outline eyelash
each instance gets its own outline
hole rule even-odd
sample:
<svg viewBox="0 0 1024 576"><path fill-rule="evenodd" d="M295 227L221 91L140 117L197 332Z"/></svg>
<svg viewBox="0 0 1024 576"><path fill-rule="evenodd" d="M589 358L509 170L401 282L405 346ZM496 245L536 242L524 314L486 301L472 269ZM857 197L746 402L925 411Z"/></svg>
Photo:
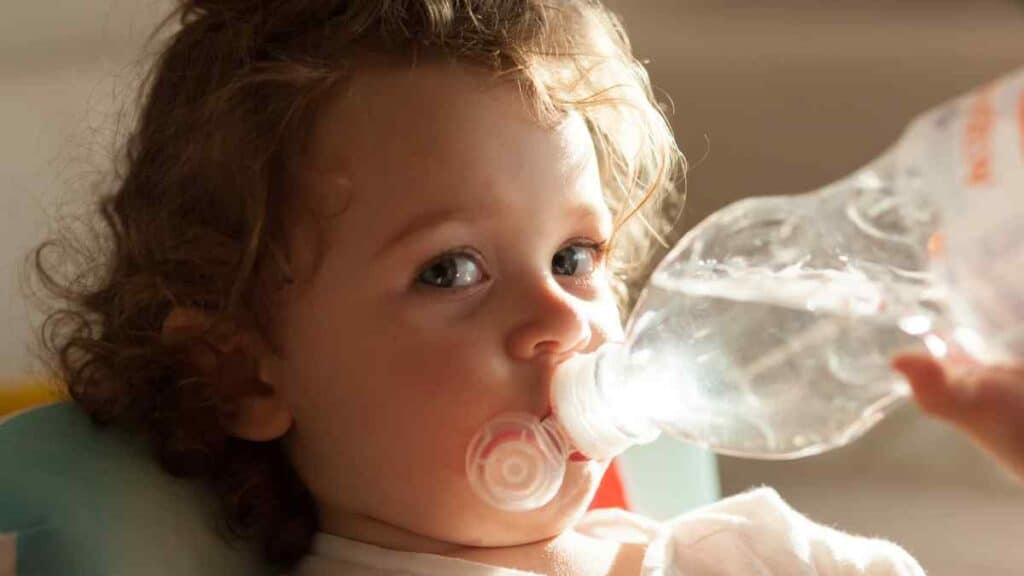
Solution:
<svg viewBox="0 0 1024 576"><path fill-rule="evenodd" d="M479 262L483 259L477 251L467 247L461 247L446 251L430 259L427 263L420 267L413 282L419 289L434 291L441 291L451 293L456 293L471 289L474 287L448 288L439 288L421 285L417 280L430 265L446 257L459 256L469 257ZM592 249L594 256L594 268L604 265L609 249L609 240L597 241L582 239L571 240L558 250L560 251L567 247L576 246ZM484 276L488 277L486 270L481 266Z"/></svg>
<svg viewBox="0 0 1024 576"><path fill-rule="evenodd" d="M574 244L569 245L578 245L587 247L593 249L596 256L596 262L598 265L603 264L608 253L609 249L609 241L606 240L598 242L585 240L574 241Z"/></svg>

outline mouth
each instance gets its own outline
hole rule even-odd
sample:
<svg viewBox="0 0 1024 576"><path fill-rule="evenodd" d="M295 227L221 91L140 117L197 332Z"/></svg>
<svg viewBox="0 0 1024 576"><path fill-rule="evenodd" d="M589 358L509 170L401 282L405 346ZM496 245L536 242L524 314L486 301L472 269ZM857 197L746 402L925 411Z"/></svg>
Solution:
<svg viewBox="0 0 1024 576"><path fill-rule="evenodd" d="M591 459L578 451L574 451L568 456L569 461L574 462L589 462Z"/></svg>
<svg viewBox="0 0 1024 576"><path fill-rule="evenodd" d="M571 462L588 462L592 460L591 458L578 451L574 451L569 454L568 459ZM554 416L553 409L549 408L540 419L543 421Z"/></svg>
<svg viewBox="0 0 1024 576"><path fill-rule="evenodd" d="M569 454L568 459L571 462L588 462L593 460L582 453L578 451L574 451ZM549 408L540 419L543 421L549 418L554 417L553 409Z"/></svg>

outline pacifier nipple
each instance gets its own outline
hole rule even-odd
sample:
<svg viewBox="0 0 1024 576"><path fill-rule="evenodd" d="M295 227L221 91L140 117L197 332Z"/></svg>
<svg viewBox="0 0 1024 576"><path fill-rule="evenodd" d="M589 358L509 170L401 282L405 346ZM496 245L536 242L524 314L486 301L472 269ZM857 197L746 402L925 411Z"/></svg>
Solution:
<svg viewBox="0 0 1024 576"><path fill-rule="evenodd" d="M551 501L562 485L569 451L568 443L555 422L550 418L542 422L535 415L523 413L512 413L499 416L484 426L469 444L466 461L468 478L472 487L479 496L495 507L511 511L521 511L539 508Z"/></svg>

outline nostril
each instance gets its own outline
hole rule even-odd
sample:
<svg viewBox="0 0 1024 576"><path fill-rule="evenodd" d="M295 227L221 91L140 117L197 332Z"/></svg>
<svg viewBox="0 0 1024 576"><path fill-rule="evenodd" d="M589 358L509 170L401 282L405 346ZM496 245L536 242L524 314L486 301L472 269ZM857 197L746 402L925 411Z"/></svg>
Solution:
<svg viewBox="0 0 1024 576"><path fill-rule="evenodd" d="M556 341L548 340L537 343L534 348L535 353L540 354L553 355L558 352L559 345Z"/></svg>
<svg viewBox="0 0 1024 576"><path fill-rule="evenodd" d="M551 368L555 368L565 361L572 357L575 353L573 350L557 353L556 352L544 353L538 355L544 365L548 366Z"/></svg>

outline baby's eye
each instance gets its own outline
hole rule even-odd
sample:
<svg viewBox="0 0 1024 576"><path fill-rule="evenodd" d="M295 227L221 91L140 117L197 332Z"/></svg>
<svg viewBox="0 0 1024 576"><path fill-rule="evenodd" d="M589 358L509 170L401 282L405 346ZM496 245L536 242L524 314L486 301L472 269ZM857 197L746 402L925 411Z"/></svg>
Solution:
<svg viewBox="0 0 1024 576"><path fill-rule="evenodd" d="M552 259L552 269L555 274L568 276L585 275L591 274L600 263L603 253L603 249L601 245L589 243L578 243L566 247L558 251Z"/></svg>
<svg viewBox="0 0 1024 576"><path fill-rule="evenodd" d="M463 288L472 286L482 281L485 277L481 267L472 255L464 253L449 253L439 257L426 266L417 277L417 282L424 285L437 288Z"/></svg>

